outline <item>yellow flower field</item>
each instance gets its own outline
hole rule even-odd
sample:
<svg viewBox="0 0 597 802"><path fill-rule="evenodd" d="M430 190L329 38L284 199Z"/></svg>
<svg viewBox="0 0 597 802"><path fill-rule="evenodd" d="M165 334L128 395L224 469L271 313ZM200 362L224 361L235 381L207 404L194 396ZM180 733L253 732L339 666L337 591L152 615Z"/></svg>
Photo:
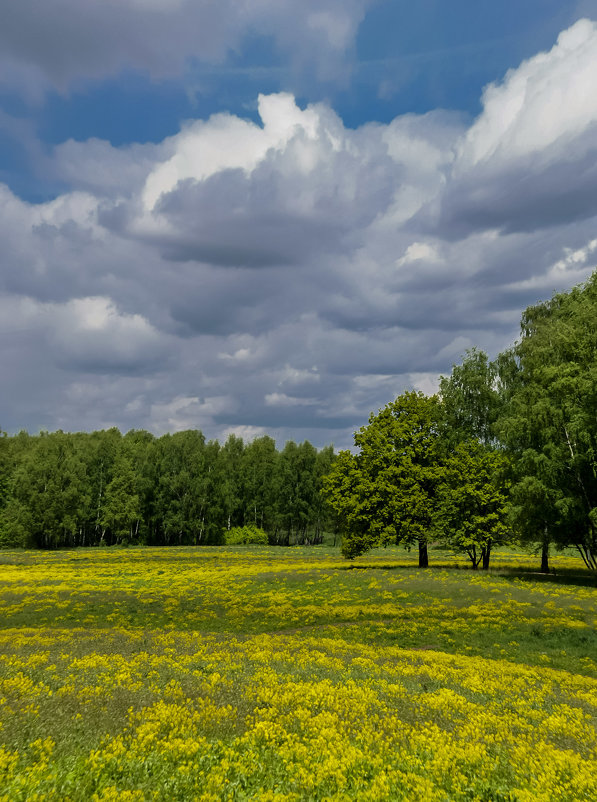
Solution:
<svg viewBox="0 0 597 802"><path fill-rule="evenodd" d="M347 564L333 549L246 549L240 548L83 550L57 553L0 552L0 800L511 800L597 800L597 608L594 584L573 556L552 561L561 577L545 582L530 574L534 559L503 552L490 575L464 570L462 561L443 555L434 568L420 572L406 553L393 548Z"/></svg>

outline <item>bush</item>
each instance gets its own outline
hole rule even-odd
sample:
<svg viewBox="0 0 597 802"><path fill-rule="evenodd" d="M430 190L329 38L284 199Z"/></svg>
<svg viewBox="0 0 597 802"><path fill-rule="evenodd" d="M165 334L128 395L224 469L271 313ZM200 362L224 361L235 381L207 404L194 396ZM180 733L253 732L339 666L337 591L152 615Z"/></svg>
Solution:
<svg viewBox="0 0 597 802"><path fill-rule="evenodd" d="M268 536L264 530L252 524L242 527L233 527L229 530L224 530L224 541L225 545L268 545Z"/></svg>

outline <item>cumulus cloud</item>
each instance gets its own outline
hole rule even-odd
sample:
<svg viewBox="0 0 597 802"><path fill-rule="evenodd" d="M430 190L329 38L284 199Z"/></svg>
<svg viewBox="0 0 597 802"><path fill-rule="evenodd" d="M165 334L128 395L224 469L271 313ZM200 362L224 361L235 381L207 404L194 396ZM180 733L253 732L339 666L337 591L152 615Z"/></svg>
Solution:
<svg viewBox="0 0 597 802"><path fill-rule="evenodd" d="M154 243L168 260L197 262L233 267L268 267L303 264L311 255L354 250L364 229L393 202L396 185L401 181L403 165L391 156L381 128L372 126L356 133L346 130L337 116L326 106L315 106L300 110L290 94L259 97L262 126L227 115L217 115L208 121L189 125L169 143L174 155L158 163L147 177L142 195L143 213L122 207L120 216L103 218L129 234Z"/></svg>
<svg viewBox="0 0 597 802"><path fill-rule="evenodd" d="M60 363L68 367L101 373L138 372L145 374L164 369L171 351L165 338L140 314L127 315L120 313L110 299L99 297L89 297L71 300L60 307L53 305L49 311L55 318L53 336Z"/></svg>
<svg viewBox="0 0 597 802"><path fill-rule="evenodd" d="M509 72L501 83L488 85L483 96L483 112L461 140L451 180L438 203L440 224L446 237L459 238L473 231L493 228L509 232L536 230L592 217L597 213L597 98L594 87L597 58L597 23L583 18L561 34L552 50L535 56Z"/></svg>
<svg viewBox="0 0 597 802"><path fill-rule="evenodd" d="M594 138L597 107L588 79L597 69L597 27L583 20L561 35L552 50L528 60L485 91L482 114L471 125L447 112L402 116L387 124L369 124L350 130L325 103L302 107L287 93L259 97L259 123L226 114L184 124L179 133L158 144L115 147L103 141L64 142L49 155L51 170L70 189L49 203L31 204L0 186L0 369L13 391L0 410L3 427L95 428L99 426L146 427L158 432L197 426L210 436L271 434L345 446L368 415L407 387L433 392L439 380L472 344L495 354L514 340L523 307L585 278L597 263ZM332 36L333 18L323 15L311 22L318 35ZM334 32L338 48L351 36L349 23Z"/></svg>
<svg viewBox="0 0 597 802"><path fill-rule="evenodd" d="M166 0L120 0L116 3L103 0L55 0L50 4L22 0L4 6L0 28L0 84L27 92L34 97L50 87L63 91L84 79L98 79L116 75L126 69L142 70L157 79L182 74L193 61L218 65L240 47L247 36L272 37L278 49L291 59L299 69L315 64L320 77L337 77L370 0Z"/></svg>
<svg viewBox="0 0 597 802"><path fill-rule="evenodd" d="M597 113L597 99L593 90L595 60L597 52L597 24L587 19L581 19L569 29L561 33L551 51L534 56L516 69L510 70L501 84L491 84L485 90L483 98L484 111L468 132L463 143L457 173L468 166L490 161L503 162L534 154L540 155L543 161L550 159L550 147L558 143L561 147L594 124Z"/></svg>
<svg viewBox="0 0 597 802"><path fill-rule="evenodd" d="M170 140L173 153L170 158L161 161L147 177L143 194L143 201L146 208L152 210L162 195L175 189L180 182L186 179L202 181L222 171L238 169L248 174L259 165L270 150L279 151L285 148L293 137L300 132L311 140L316 139L319 117L314 109L302 111L297 107L293 96L287 93L281 93L276 95L260 96L258 100L258 110L262 123L261 127L249 121L227 114L214 115L208 122L199 121L187 125L181 133Z"/></svg>
<svg viewBox="0 0 597 802"><path fill-rule="evenodd" d="M150 416L151 424L159 432L172 431L179 431L194 428L202 428L210 425L218 414L234 412L236 405L235 400L228 396L215 396L203 398L194 397L177 396L166 402L151 404Z"/></svg>

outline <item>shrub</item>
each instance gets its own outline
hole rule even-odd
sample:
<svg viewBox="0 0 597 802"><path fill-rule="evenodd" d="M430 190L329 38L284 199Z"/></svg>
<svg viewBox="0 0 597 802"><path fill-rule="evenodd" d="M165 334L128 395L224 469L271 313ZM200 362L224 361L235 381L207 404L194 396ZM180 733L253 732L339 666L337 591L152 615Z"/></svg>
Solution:
<svg viewBox="0 0 597 802"><path fill-rule="evenodd" d="M264 530L252 524L241 527L233 527L229 530L224 530L224 543L227 545L268 545L268 536Z"/></svg>

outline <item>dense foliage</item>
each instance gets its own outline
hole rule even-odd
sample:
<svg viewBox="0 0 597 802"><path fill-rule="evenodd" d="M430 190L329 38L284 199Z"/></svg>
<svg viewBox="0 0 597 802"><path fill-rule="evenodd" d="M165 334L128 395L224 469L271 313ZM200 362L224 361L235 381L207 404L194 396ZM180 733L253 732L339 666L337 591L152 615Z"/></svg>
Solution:
<svg viewBox="0 0 597 802"><path fill-rule="evenodd" d="M444 403L436 396L428 397L419 392L406 392L370 418L368 424L354 435L357 454L341 451L330 473L324 480L324 493L339 516L344 532L342 550L346 557L353 558L376 546L400 543L418 546L420 568L428 566L428 541L437 541L469 557L475 569L481 561L488 569L491 547L508 541L512 534L506 522L507 514L506 475L509 461L504 454L472 436L473 419L467 415L467 425L461 429L449 423Z"/></svg>
<svg viewBox="0 0 597 802"><path fill-rule="evenodd" d="M267 534L264 530L252 524L240 527L233 527L225 532L224 541L226 545L269 545L269 540Z"/></svg>
<svg viewBox="0 0 597 802"><path fill-rule="evenodd" d="M309 443L288 442L280 452L270 437L261 437L247 444L233 435L221 446L217 441L206 442L200 431L190 430L157 438L146 431L132 431L123 436L116 428L105 431L69 434L60 431L31 436L23 432L13 437L0 436L0 546L53 547L142 543L154 545L217 544L225 541L225 533L236 527L252 527L251 531L264 530L272 544L320 542L330 514L320 493L322 476L329 471L334 457L331 446L318 451Z"/></svg>
<svg viewBox="0 0 597 802"><path fill-rule="evenodd" d="M597 272L586 284L573 288L570 292L556 294L548 301L527 309L522 317L522 338L511 350L498 359L504 395L503 411L498 420L496 432L504 446L515 459L514 485L512 491L514 524L527 540L576 546L588 567L597 570L597 329Z"/></svg>
<svg viewBox="0 0 597 802"><path fill-rule="evenodd" d="M324 488L332 506L343 518L345 526L343 553L349 557L357 556L373 546L399 542L418 545L421 565L427 565L427 542L431 529L433 506L432 501L441 473L437 450L440 410L436 397L428 398L419 393L405 393L369 419L369 424L355 434L355 444L359 451L355 456L343 451L341 458L324 482Z"/></svg>

